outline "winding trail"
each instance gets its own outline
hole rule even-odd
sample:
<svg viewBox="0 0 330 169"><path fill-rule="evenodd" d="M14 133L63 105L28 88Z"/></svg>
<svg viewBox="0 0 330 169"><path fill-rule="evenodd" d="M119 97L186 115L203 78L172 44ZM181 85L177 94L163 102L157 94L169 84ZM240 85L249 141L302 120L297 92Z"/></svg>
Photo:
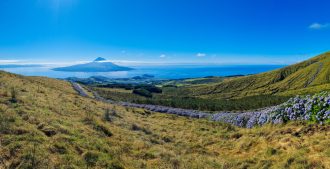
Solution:
<svg viewBox="0 0 330 169"><path fill-rule="evenodd" d="M79 94L80 95L84 97L89 97L89 96L85 90L80 84L73 82L71 82L71 83L73 87Z"/></svg>
<svg viewBox="0 0 330 169"><path fill-rule="evenodd" d="M160 113L171 114L193 118L202 119L208 119L214 121L226 123L238 126L240 127L251 128L255 126L259 126L263 125L272 121L272 112L278 109L278 106L269 107L261 109L254 111L238 112L232 113L234 112L225 112L209 113L201 111L169 107L165 106L156 105L142 104L138 104L126 102L117 102L110 100L108 100L102 97L95 91L90 91L94 94L94 99L104 102L118 105L126 107L136 108L140 108L151 111ZM85 97L89 97L84 88L79 84L75 82L71 82L73 87L81 96ZM276 123L281 123L280 121Z"/></svg>

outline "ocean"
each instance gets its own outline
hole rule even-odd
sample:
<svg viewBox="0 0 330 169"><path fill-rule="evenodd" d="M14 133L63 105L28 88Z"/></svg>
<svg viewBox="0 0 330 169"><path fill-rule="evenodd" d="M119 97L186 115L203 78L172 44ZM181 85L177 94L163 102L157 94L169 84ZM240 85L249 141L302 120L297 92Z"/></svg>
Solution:
<svg viewBox="0 0 330 169"><path fill-rule="evenodd" d="M54 71L49 67L35 67L13 68L3 68L2 70L9 72L23 75L28 76L43 76L53 78L64 78L71 77L86 78L92 76L103 76L111 78L128 78L136 76L140 76L144 74L152 75L159 79L171 79L192 78L196 78L210 76L223 76L244 75L255 74L264 72L284 67L286 65L162 65L160 66L132 66L133 70L129 71L107 72L84 73L82 72L64 72Z"/></svg>

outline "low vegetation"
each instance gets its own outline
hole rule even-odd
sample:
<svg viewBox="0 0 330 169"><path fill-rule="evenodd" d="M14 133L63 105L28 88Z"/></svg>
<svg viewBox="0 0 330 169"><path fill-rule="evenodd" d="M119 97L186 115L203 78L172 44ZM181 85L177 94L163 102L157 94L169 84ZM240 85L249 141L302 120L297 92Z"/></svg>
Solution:
<svg viewBox="0 0 330 169"><path fill-rule="evenodd" d="M303 122L292 122L285 125L268 125L251 129L245 129L206 120L199 120L151 112L140 109L116 106L80 96L74 91L70 83L53 79L32 77L26 77L0 72L0 168L122 168L241 168L330 168L330 130L328 126L313 124L309 125ZM13 89L17 100L13 103Z"/></svg>
<svg viewBox="0 0 330 169"><path fill-rule="evenodd" d="M168 99L151 99L139 100L135 101L136 103L147 104L161 105L178 108L191 109L195 110L214 111L232 111L251 110L271 106L279 104L285 102L289 97L276 96L272 96L262 95L260 96L252 96L240 99L224 100L211 99L191 98L180 97Z"/></svg>
<svg viewBox="0 0 330 169"><path fill-rule="evenodd" d="M173 89L173 87L163 87L163 92L158 94L154 93L153 94L143 89L128 90L121 88L102 88L92 88L99 94L104 98L116 101L122 101L143 104L148 104L168 106L178 108L190 109L208 111L230 111L249 110L272 106L280 104L288 100L290 98L287 96L266 95L252 96L236 99L213 99L193 97L182 97L185 95L178 96L176 92L181 89Z"/></svg>
<svg viewBox="0 0 330 169"><path fill-rule="evenodd" d="M322 92L316 94L312 96L311 95L303 96L297 96L293 98L291 98L288 102L284 103L280 109L276 111L277 116L283 120L281 121L287 122L285 121L300 120L305 120L311 123L330 124L330 93L328 92Z"/></svg>
<svg viewBox="0 0 330 169"><path fill-rule="evenodd" d="M132 90L132 94L134 94L149 98L151 98L153 95L153 93L162 93L162 89L154 85L144 84L131 84L117 83L113 83L115 84L97 85L97 87L106 88L116 89L116 88L128 90Z"/></svg>

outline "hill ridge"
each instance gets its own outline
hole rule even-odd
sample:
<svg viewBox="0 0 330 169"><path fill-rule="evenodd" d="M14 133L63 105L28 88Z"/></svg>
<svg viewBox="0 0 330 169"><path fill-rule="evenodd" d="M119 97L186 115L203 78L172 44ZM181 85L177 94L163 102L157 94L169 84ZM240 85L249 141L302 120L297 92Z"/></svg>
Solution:
<svg viewBox="0 0 330 169"><path fill-rule="evenodd" d="M248 96L271 94L282 95L292 95L291 91L295 90L299 90L306 89L303 93L308 93L307 88L313 88L318 91L330 89L330 87L323 86L321 89L314 88L321 85L330 84L330 52L326 52L310 59L291 65L278 69L271 71L258 74L241 77L233 78L218 83L206 85L194 86L187 90L192 93L191 96L206 98L223 98L227 99L234 98L240 98Z"/></svg>

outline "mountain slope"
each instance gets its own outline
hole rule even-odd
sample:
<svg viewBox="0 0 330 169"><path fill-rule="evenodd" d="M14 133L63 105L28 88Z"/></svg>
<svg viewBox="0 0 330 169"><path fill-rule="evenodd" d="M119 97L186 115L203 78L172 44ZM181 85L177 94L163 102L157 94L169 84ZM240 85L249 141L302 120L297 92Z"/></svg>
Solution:
<svg viewBox="0 0 330 169"><path fill-rule="evenodd" d="M82 64L74 65L66 67L55 68L52 70L56 71L75 72L103 72L120 71L125 71L132 70L132 68L121 66L119 66L113 63L109 62L108 62L103 58L98 58L93 61L93 62Z"/></svg>
<svg viewBox="0 0 330 169"><path fill-rule="evenodd" d="M309 91L317 92L320 91L330 89L326 84L330 83L330 53L328 52L315 57L300 63L276 70L259 74L229 79L219 83L207 85L194 86L187 89L186 93L195 96L205 98L238 98L256 95L271 95L269 94L286 95L299 94L299 91L303 93L309 93ZM297 91L298 93L292 92L293 91Z"/></svg>
<svg viewBox="0 0 330 169"><path fill-rule="evenodd" d="M139 109L116 106L79 96L69 82L39 77L25 77L4 72L0 72L0 168L111 168L263 168L330 168L330 147L329 149L330 130L324 126L305 126L304 124L294 123L283 126L274 126L268 125L260 128L250 129L242 129L219 123L185 118L176 116L156 113Z"/></svg>

